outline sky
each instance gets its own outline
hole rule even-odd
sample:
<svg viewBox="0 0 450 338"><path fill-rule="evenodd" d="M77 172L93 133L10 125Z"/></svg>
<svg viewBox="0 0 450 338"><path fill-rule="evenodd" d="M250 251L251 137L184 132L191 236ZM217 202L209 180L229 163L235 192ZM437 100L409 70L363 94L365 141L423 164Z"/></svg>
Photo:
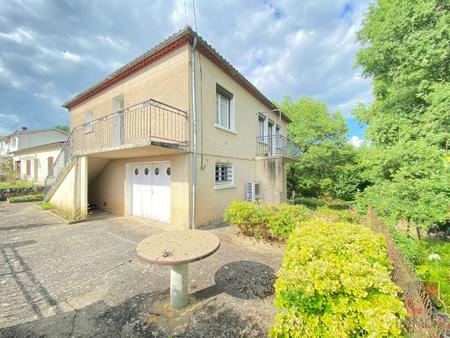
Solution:
<svg viewBox="0 0 450 338"><path fill-rule="evenodd" d="M23 127L38 128L69 124L69 114L61 105L66 101L182 28L187 24L196 27L192 0L104 0L1 0L0 5L0 136ZM365 130L350 113L358 101L368 104L372 101L371 81L361 76L361 71L352 67L359 47L355 37L368 6L368 0L272 0L219 1L195 0L198 33L205 39L270 99L280 101L286 94L295 99L300 96L310 96L328 102L332 111L339 110L346 116L349 127L349 142L359 146Z"/></svg>

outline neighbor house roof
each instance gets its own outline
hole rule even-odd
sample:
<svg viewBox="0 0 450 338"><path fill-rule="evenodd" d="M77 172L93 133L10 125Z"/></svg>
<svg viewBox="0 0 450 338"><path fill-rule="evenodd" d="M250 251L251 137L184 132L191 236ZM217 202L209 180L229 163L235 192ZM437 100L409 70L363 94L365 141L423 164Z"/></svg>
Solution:
<svg viewBox="0 0 450 338"><path fill-rule="evenodd" d="M282 112L248 80L237 70L221 55L210 45L188 26L151 49L112 73L102 80L63 104L63 107L70 109L83 102L136 72L183 46L193 42L194 37L197 37L197 50L209 59L242 86L251 94L271 110L278 110L285 121L291 122L290 118Z"/></svg>
<svg viewBox="0 0 450 338"><path fill-rule="evenodd" d="M21 149L13 152L14 155L18 155L25 154L33 152L38 152L41 150L46 150L56 148L54 149L60 148L64 145L65 141L57 141L59 142L54 142L40 145Z"/></svg>
<svg viewBox="0 0 450 338"><path fill-rule="evenodd" d="M59 129L55 128L42 128L40 129L34 129L28 130L30 129L23 130L19 130L7 135L0 137L0 139L4 139L12 137L14 135L24 134L31 133L35 133L49 131L56 131L62 134L67 136L68 134L65 132Z"/></svg>

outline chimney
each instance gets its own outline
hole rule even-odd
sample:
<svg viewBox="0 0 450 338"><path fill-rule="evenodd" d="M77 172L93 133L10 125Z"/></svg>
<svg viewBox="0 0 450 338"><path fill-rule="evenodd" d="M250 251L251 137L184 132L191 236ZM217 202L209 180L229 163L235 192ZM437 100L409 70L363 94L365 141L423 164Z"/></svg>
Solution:
<svg viewBox="0 0 450 338"><path fill-rule="evenodd" d="M22 129L22 131L27 131L28 129L28 128L23 126Z"/></svg>

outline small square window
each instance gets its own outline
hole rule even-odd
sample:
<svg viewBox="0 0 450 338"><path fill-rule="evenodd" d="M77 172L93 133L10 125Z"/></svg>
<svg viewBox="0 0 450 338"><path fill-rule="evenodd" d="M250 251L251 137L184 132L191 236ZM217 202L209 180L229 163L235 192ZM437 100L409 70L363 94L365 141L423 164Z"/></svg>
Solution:
<svg viewBox="0 0 450 338"><path fill-rule="evenodd" d="M215 180L216 186L232 185L234 182L234 173L233 166L234 165L230 164L217 163L215 169Z"/></svg>

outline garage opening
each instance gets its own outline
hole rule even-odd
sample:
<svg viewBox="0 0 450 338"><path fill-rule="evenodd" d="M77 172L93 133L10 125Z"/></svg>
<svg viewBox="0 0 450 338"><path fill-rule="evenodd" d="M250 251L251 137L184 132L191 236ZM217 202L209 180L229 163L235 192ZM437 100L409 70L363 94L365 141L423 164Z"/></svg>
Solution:
<svg viewBox="0 0 450 338"><path fill-rule="evenodd" d="M131 173L131 214L135 216L142 217L158 221L170 223L170 213L171 191L170 187L171 177L171 170L169 162L160 162L158 163L138 163L130 165Z"/></svg>

